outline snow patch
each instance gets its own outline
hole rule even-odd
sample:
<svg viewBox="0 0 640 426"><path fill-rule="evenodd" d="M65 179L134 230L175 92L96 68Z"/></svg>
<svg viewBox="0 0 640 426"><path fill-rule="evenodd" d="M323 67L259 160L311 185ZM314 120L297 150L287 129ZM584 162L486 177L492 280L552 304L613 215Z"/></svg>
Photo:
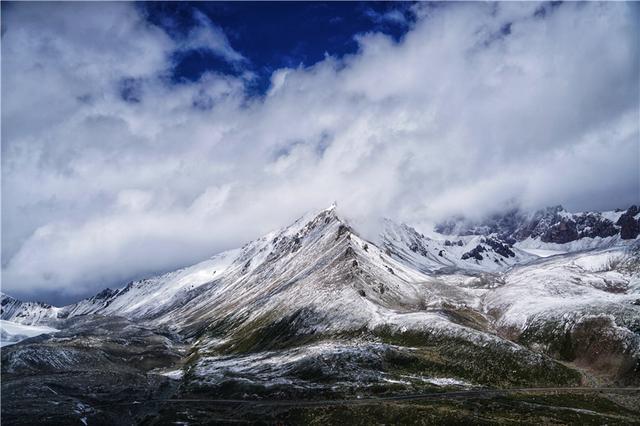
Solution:
<svg viewBox="0 0 640 426"><path fill-rule="evenodd" d="M592 255L583 256L576 259L571 263L587 271L594 272L609 271L617 262L621 260L621 256L619 253L605 252Z"/></svg>
<svg viewBox="0 0 640 426"><path fill-rule="evenodd" d="M432 378L430 379L425 379L426 382L439 386L457 386L470 387L474 386L471 383L453 378Z"/></svg>
<svg viewBox="0 0 640 426"><path fill-rule="evenodd" d="M0 320L0 347L15 344L25 339L43 334L54 333L60 331L57 329L44 326L32 326L4 320Z"/></svg>
<svg viewBox="0 0 640 426"><path fill-rule="evenodd" d="M520 249L526 252L543 258L566 253L566 251L554 250L544 249L540 249L528 248L520 247Z"/></svg>
<svg viewBox="0 0 640 426"><path fill-rule="evenodd" d="M183 370L171 370L173 371L169 371L161 373L164 376L174 380L181 380L184 374Z"/></svg>

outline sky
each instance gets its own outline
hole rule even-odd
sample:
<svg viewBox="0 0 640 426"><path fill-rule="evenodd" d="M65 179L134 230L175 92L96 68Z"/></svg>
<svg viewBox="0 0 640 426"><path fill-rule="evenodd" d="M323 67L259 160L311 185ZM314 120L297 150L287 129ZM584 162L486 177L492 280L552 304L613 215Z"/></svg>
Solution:
<svg viewBox="0 0 640 426"><path fill-rule="evenodd" d="M308 212L336 203L343 215L363 221L384 216L420 226L456 214L478 217L513 205L528 209L560 204L573 211L621 209L640 200L640 5L632 3L123 3L2 3L2 291L23 299L65 304L142 277L191 264L226 249L235 248Z"/></svg>

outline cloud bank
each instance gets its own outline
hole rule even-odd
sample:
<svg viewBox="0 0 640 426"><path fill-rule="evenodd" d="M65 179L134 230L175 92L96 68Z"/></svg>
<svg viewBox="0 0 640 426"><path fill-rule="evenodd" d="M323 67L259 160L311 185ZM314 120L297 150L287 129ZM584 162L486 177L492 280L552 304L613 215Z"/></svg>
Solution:
<svg viewBox="0 0 640 426"><path fill-rule="evenodd" d="M233 48L224 33L203 15L184 39L175 39L146 21L140 10L127 3L44 3L2 7L2 290L21 297L68 301L135 278L187 264L242 243L286 223L303 212L338 202L339 208L352 218L386 216L418 224L454 213L478 215L514 202L528 208L561 203L572 209L609 209L639 201L639 7L632 3L544 4L531 3L419 5L414 9L417 19L398 43L381 33L357 34L358 52L339 58L329 55L318 64L274 71L270 89L262 98L246 94L251 72L236 77L208 71L198 81L176 84L169 78L176 52L205 48L238 67L251 61Z"/></svg>

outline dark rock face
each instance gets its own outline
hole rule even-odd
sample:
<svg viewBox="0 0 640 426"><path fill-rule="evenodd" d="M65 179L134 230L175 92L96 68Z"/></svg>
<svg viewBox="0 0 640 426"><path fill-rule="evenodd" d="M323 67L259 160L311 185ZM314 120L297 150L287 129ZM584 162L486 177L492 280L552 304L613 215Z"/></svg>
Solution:
<svg viewBox="0 0 640 426"><path fill-rule="evenodd" d="M558 205L559 206L550 207L536 211L534 214L529 217L523 217L523 218L520 224L512 235L516 240L520 241L530 237L535 238L540 237L551 227L560 220L559 212L563 211L563 207Z"/></svg>
<svg viewBox="0 0 640 426"><path fill-rule="evenodd" d="M634 216L638 214L639 210L637 206L633 205L622 215L620 217L616 223L616 225L620 226L620 234L622 239L633 239L637 237L640 233L640 220L636 220Z"/></svg>
<svg viewBox="0 0 640 426"><path fill-rule="evenodd" d="M505 258L511 257L515 257L515 253L511 249L510 245L494 237L482 238L481 244L479 244L471 250L464 253L461 257L462 260L473 259L480 261L484 259L483 253L490 253L491 251ZM495 259L496 263L499 260Z"/></svg>
<svg viewBox="0 0 640 426"><path fill-rule="evenodd" d="M486 251L486 248L478 244L475 248L463 254L461 258L462 260L466 260L470 258L471 258L475 259L479 261L483 260L483 255L482 257L481 253Z"/></svg>
<svg viewBox="0 0 640 426"><path fill-rule="evenodd" d="M566 212L561 205L539 210L533 213L527 214L515 209L510 210L505 213L495 214L480 221L467 221L463 218L457 217L436 225L435 230L446 235L495 235L501 240L509 244L524 240L530 237L539 239L544 242L557 243L566 243L587 237L592 238L605 238L620 234L623 239L634 239L640 234L640 223L634 216L638 214L640 210L637 206L631 206L620 218L615 224L600 213L592 212L573 214Z"/></svg>
<svg viewBox="0 0 640 426"><path fill-rule="evenodd" d="M337 241L345 232L349 231L349 228L343 224L340 224L338 230L336 238Z"/></svg>
<svg viewBox="0 0 640 426"><path fill-rule="evenodd" d="M576 224L573 220L562 218L559 222L552 224L540 237L541 241L546 242L563 244L578 239L578 233L576 228Z"/></svg>
<svg viewBox="0 0 640 426"><path fill-rule="evenodd" d="M110 289L111 288L106 288L95 296L93 297L96 299L106 299L110 297L116 293L115 291Z"/></svg>
<svg viewBox="0 0 640 426"><path fill-rule="evenodd" d="M351 259L355 257L355 252L351 246L348 246L343 255L345 259Z"/></svg>
<svg viewBox="0 0 640 426"><path fill-rule="evenodd" d="M483 239L483 243L488 245L498 254L503 257L515 257L515 253L511 249L509 245L502 242L494 238L490 237Z"/></svg>
<svg viewBox="0 0 640 426"><path fill-rule="evenodd" d="M477 223L465 223L463 217L457 217L443 222L436 225L435 230L440 233L447 235L482 235L497 234L502 239L516 232L521 223L525 219L525 215L517 209L512 209L504 213L493 214L481 222Z"/></svg>
<svg viewBox="0 0 640 426"><path fill-rule="evenodd" d="M633 205L631 206L630 206L626 213L626 214L632 216L636 216L639 212L640 214L640 209L638 206L634 205Z"/></svg>
<svg viewBox="0 0 640 426"><path fill-rule="evenodd" d="M618 231L612 221L604 218L600 214L594 213L586 213L579 215L575 215L576 227L579 234L579 238L588 237L594 238L599 237L604 238L616 235Z"/></svg>
<svg viewBox="0 0 640 426"><path fill-rule="evenodd" d="M427 250L424 247L419 241L415 241L417 242L412 243L409 249L415 253L419 253L423 256L427 256L428 254Z"/></svg>

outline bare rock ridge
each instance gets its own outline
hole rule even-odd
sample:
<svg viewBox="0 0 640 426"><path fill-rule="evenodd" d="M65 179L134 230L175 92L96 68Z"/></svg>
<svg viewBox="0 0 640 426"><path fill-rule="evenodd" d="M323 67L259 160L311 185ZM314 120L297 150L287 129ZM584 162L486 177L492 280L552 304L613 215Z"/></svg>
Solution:
<svg viewBox="0 0 640 426"><path fill-rule="evenodd" d="M568 213L562 206L549 207L532 213L527 213L515 208L503 213L494 214L480 221L470 221L460 217L445 221L435 226L438 232L449 235L486 235L495 234L504 241L512 243L530 238L538 238L543 242L563 244L583 238L605 238L619 235L623 239L635 239L640 232L640 220L638 207L634 204L625 211L620 211L601 213L596 212Z"/></svg>
<svg viewBox="0 0 640 426"><path fill-rule="evenodd" d="M622 239L635 239L640 233L640 219L637 219L638 214L639 216L640 210L637 206L633 205L626 212L622 214L616 222L616 225L620 227L620 234Z"/></svg>

